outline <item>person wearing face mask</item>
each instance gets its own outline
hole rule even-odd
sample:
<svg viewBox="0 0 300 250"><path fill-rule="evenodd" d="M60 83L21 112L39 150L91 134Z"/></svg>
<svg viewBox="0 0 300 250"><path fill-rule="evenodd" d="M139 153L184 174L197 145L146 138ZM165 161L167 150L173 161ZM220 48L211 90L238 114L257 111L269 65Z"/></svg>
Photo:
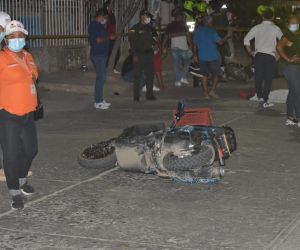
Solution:
<svg viewBox="0 0 300 250"><path fill-rule="evenodd" d="M0 142L3 152L3 165L9 192L12 198L11 208L16 209L22 209L24 205L23 195L32 195L34 191L33 187L28 184L27 179L28 173L33 160L37 154L38 149L37 142L37 133L34 118L34 112L37 106L37 93L35 84L38 77L38 72L37 67L31 55L23 49L25 45L25 38L28 33L21 22L13 20L6 25L5 38L5 46L0 53Z"/></svg>
<svg viewBox="0 0 300 250"><path fill-rule="evenodd" d="M90 24L88 28L89 40L91 47L90 55L92 61L95 66L96 70L95 97L94 108L104 110L108 109L112 105L106 102L103 98L103 92L104 86L106 79L106 64L109 52L110 40L114 40L116 38L116 34L109 35L106 29L106 25L108 16L108 12L104 9L101 9L96 12L96 16L94 21Z"/></svg>
<svg viewBox="0 0 300 250"><path fill-rule="evenodd" d="M132 27L129 31L129 40L132 53L133 57L134 67L134 82L133 93L134 101L138 102L140 98L140 94L141 88L140 79L144 71L146 86L146 100L156 100L156 98L153 94L154 67L154 52L153 47L157 44L153 36L153 29L154 29L151 25L151 14L146 10L142 10L140 13L140 22Z"/></svg>
<svg viewBox="0 0 300 250"><path fill-rule="evenodd" d="M300 129L300 81L299 83L300 75L300 36L298 32L299 30L299 20L297 16L290 16L288 23L288 29L284 33L284 35L277 45L277 48L280 55L286 62L284 67L283 72L288 84L289 93L287 99L287 115L286 126L298 126Z"/></svg>
<svg viewBox="0 0 300 250"><path fill-rule="evenodd" d="M6 13L4 12L0 12L0 49L2 49L2 45L5 35L5 28L7 24L11 21L11 17ZM0 158L0 181L6 181L6 180L2 164L2 150L0 146L0 153L1 151Z"/></svg>
<svg viewBox="0 0 300 250"><path fill-rule="evenodd" d="M255 88L257 97L262 103L263 108L268 108L274 106L274 104L269 102L269 95L272 88L272 81L275 75L276 71L276 62L279 58L276 50L277 42L281 39L283 34L279 27L273 23L274 15L272 8L265 8L262 14L263 19L262 23L255 26L248 32L244 39L244 44L249 54L254 58L255 74ZM252 39L255 39L255 48L253 51L250 44Z"/></svg>

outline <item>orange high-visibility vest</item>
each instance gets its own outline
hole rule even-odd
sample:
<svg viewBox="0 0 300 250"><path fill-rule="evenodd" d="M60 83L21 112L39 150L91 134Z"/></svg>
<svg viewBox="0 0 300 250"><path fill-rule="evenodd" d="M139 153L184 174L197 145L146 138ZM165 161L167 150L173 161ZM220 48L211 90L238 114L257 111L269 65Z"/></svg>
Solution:
<svg viewBox="0 0 300 250"><path fill-rule="evenodd" d="M12 114L21 116L29 113L35 110L37 106L37 95L35 83L33 81L33 75L37 80L38 74L37 67L33 59L32 55L24 50L22 52L24 56L23 59L19 58L16 53L12 52L7 48L0 52L0 109L3 109Z"/></svg>

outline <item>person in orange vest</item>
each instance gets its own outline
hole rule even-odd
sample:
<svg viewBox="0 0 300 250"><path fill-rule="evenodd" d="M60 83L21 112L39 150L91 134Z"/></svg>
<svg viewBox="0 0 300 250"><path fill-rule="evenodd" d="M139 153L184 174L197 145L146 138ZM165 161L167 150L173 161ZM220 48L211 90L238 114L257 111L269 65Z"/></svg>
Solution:
<svg viewBox="0 0 300 250"><path fill-rule="evenodd" d="M38 77L38 72L37 67L31 55L23 49L25 45L25 38L28 33L21 22L13 20L6 25L5 38L5 45L0 54L0 141L3 152L3 166L6 178L7 187L12 198L11 209L21 209L25 206L23 196L33 195L34 191L33 187L28 184L27 177L33 160L37 154L38 149L37 140L37 133L34 118L34 112L37 106L37 99L36 80Z"/></svg>
<svg viewBox="0 0 300 250"><path fill-rule="evenodd" d="M5 28L8 22L9 23L11 21L11 17L5 12L0 11L0 49L2 48L2 44L5 36ZM0 181L4 181L6 180L5 175L3 169L2 159L3 160L1 156L2 156L2 150L0 146L1 155L0 153Z"/></svg>

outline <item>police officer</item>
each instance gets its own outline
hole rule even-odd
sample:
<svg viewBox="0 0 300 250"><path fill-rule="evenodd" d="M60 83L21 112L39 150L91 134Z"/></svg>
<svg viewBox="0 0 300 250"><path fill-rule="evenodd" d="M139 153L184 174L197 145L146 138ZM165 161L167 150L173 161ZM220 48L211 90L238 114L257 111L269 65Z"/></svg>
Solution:
<svg viewBox="0 0 300 250"><path fill-rule="evenodd" d="M187 22L190 22L195 21L195 11L194 13L196 1L194 0L185 0L184 2L183 9L184 7L184 12L186 19Z"/></svg>
<svg viewBox="0 0 300 250"><path fill-rule="evenodd" d="M140 22L132 27L129 32L129 40L133 57L134 67L134 84L133 91L134 101L139 101L140 97L140 93L141 87L140 80L143 72L145 76L146 88L147 88L146 97L147 100L156 100L156 98L153 94L154 67L154 52L153 47L157 44L153 36L153 29L151 25L151 14L146 10L142 10L140 13Z"/></svg>

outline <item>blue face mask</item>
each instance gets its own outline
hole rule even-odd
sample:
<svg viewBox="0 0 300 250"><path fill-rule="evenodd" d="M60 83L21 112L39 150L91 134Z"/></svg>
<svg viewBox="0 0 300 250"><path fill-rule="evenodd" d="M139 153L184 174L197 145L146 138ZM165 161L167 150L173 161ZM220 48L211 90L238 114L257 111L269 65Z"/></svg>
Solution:
<svg viewBox="0 0 300 250"><path fill-rule="evenodd" d="M2 42L5 36L5 32L1 32L0 35L0 44Z"/></svg>
<svg viewBox="0 0 300 250"><path fill-rule="evenodd" d="M14 39L9 39L8 42L8 47L11 51L16 52L20 52L24 47L26 43L25 40L25 38L16 38Z"/></svg>
<svg viewBox="0 0 300 250"><path fill-rule="evenodd" d="M299 30L299 24L291 24L290 26L289 24L289 29L291 32L295 32Z"/></svg>

